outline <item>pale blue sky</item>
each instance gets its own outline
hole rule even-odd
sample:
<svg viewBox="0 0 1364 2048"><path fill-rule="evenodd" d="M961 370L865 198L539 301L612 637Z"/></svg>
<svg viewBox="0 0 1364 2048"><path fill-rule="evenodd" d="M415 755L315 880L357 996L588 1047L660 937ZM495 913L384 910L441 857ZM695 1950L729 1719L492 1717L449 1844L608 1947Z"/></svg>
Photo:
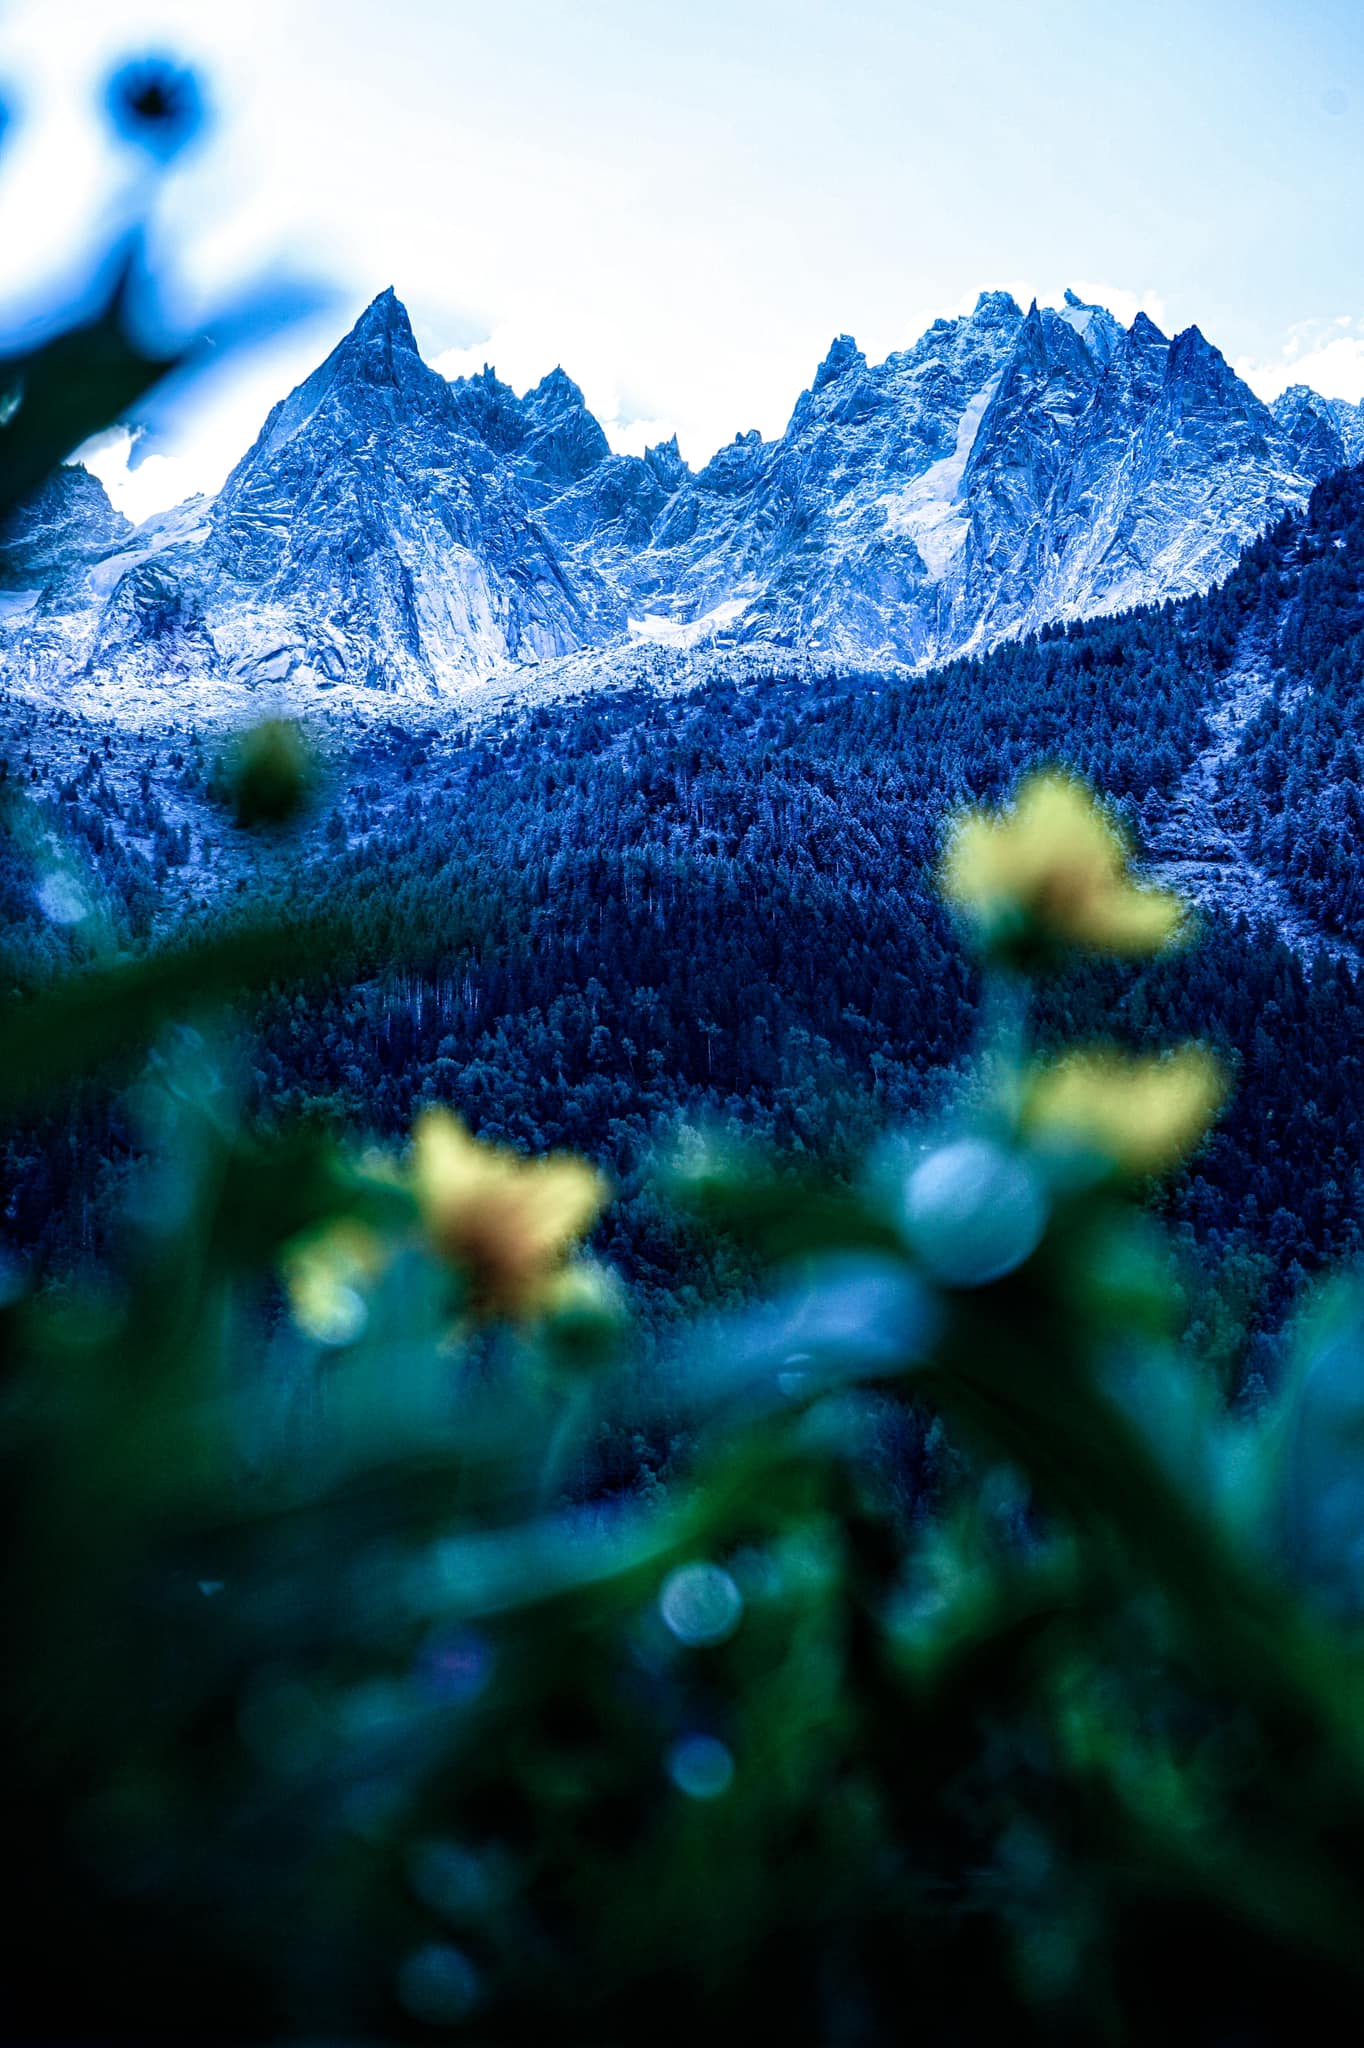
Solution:
<svg viewBox="0 0 1364 2048"><path fill-rule="evenodd" d="M744 427L777 433L836 331L850 330L873 358L912 341L933 316L962 309L986 286L1055 299L1067 283L1103 296L1124 319L1141 303L1169 330L1196 322L1267 393L1298 374L1339 396L1364 395L1364 275L1359 214L1364 185L1364 0L975 0L844 0L692 0L692 4L485 0L14 0L0 11L0 82L22 109L0 170L0 294L11 303L69 258L120 168L88 120L97 77L115 55L160 46L202 63L218 110L213 132L162 195L162 241L189 294L211 295L263 266L289 264L335 284L329 308L208 392L190 423L124 485L112 453L101 465L134 514L219 481L274 399L313 364L373 293L391 281L410 308L425 353L451 371L491 361L519 389L562 361L622 447L675 430L693 462Z"/></svg>

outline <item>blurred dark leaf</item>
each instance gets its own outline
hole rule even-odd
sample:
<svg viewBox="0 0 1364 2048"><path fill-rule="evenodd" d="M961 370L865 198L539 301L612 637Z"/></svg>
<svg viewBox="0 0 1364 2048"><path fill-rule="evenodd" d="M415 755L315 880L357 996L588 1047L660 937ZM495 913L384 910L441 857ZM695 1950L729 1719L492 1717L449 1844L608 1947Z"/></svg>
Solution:
<svg viewBox="0 0 1364 2048"><path fill-rule="evenodd" d="M128 244L118 259L104 304L91 317L29 348L0 357L0 522L40 484L46 475L95 433L114 422L168 374L188 361L190 351L183 347L164 353L146 347L139 337L135 308L141 280L140 259L136 244Z"/></svg>

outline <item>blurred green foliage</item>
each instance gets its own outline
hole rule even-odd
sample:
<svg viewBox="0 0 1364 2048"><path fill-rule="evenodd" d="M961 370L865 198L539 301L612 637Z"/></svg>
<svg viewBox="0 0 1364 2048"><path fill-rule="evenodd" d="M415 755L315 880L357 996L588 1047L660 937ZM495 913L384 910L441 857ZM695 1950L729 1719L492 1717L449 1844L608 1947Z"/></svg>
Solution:
<svg viewBox="0 0 1364 2048"><path fill-rule="evenodd" d="M230 993L280 972L279 939L247 926L190 952L79 970L0 1015L1 1072L60 1086L139 1031L156 1050L131 1099L148 1151L117 1269L86 1295L7 1295L2 1311L9 1685L3 1763L18 1893L6 2025L21 2038L405 2039L445 2028L472 2040L668 2041L769 2030L796 2041L973 2040L1275 2039L1358 2011L1364 1827L1364 1462L1364 1305L1347 1285L1302 1332L1300 1368L1276 1406L1234 1416L1182 1346L1168 1263L1132 1180L1195 1141L1216 1094L1184 1059L1060 1069L1030 1055L1020 918L1040 959L1065 940L1066 896L1035 885L1030 903L977 920L993 996L977 1073L950 1124L884 1143L852 1187L773 1159L692 1147L668 1185L700 1229L734 1237L773 1272L765 1303L695 1327L663 1380L633 1370L626 1303L576 1242L603 1192L586 1170L521 1163L443 1125L414 1153L357 1153L309 1127L253 1133L208 1017ZM612 1491L596 1455L606 1423L682 1403L691 1453L665 1487ZM909 1412L947 1425L955 1474L935 1515L905 1514L892 1448Z"/></svg>
<svg viewBox="0 0 1364 2048"><path fill-rule="evenodd" d="M318 764L298 724L286 718L270 718L240 734L225 765L222 794L231 805L236 823L245 829L263 825L281 825L295 819L309 802L318 780Z"/></svg>

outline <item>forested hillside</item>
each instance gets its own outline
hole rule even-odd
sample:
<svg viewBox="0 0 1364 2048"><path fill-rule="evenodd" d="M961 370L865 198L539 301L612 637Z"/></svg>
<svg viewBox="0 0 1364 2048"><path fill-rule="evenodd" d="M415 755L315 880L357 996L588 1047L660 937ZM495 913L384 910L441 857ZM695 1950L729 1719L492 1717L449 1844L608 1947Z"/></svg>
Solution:
<svg viewBox="0 0 1364 2048"><path fill-rule="evenodd" d="M622 1186L602 1247L645 1290L725 1279L690 1267L674 1226L643 1187L642 1164L679 1124L723 1118L777 1143L850 1157L874 1131L923 1109L970 1043L977 992L931 883L943 813L962 798L999 796L1035 761L1070 763L1116 800L1139 843L1160 844L1178 822L1185 778L1209 740L1208 715L1250 678L1262 706L1218 775L1213 801L1229 844L1281 884L1305 915L1290 946L1271 927L1206 913L1201 945L1176 950L1121 987L1099 968L1072 974L1046 995L1047 1029L1153 1040L1206 1028L1228 1052L1238 1086L1218 1135L1161 1200L1232 1287L1274 1321L1306 1272L1358 1250L1364 989L1348 957L1319 956L1311 939L1358 937L1360 588L1364 570L1364 476L1353 470L1318 487L1308 516L1283 520L1210 596L1053 632L923 677L802 683L716 671L689 691L611 690L458 728L375 726L338 765L303 863L263 860L258 876L290 912L344 911L357 942L324 991L278 992L262 1005L250 1057L260 1100L277 1113L307 1103L383 1135L401 1131L422 1099L456 1102L477 1130L534 1149L566 1145L598 1157ZM71 725L59 734L73 773L54 773L55 729L29 712L8 761L97 868L110 921L126 935L222 916L233 900L234 824L214 799L214 742L148 745ZM69 1257L73 1196L85 1245L94 1241L92 1188L123 1148L116 1130L75 1149L34 1134L11 1142L9 1224L19 1246ZM29 916L50 948L52 920Z"/></svg>

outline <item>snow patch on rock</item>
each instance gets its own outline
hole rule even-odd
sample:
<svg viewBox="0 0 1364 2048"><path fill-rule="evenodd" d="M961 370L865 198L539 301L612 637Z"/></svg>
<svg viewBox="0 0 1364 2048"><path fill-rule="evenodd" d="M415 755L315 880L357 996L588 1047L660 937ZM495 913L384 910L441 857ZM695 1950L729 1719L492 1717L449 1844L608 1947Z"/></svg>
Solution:
<svg viewBox="0 0 1364 2048"><path fill-rule="evenodd" d="M888 531L908 534L914 541L930 578L940 579L967 536L969 518L961 508L965 469L982 420L1000 379L996 376L971 397L959 420L952 453L931 464L917 479L883 499Z"/></svg>

